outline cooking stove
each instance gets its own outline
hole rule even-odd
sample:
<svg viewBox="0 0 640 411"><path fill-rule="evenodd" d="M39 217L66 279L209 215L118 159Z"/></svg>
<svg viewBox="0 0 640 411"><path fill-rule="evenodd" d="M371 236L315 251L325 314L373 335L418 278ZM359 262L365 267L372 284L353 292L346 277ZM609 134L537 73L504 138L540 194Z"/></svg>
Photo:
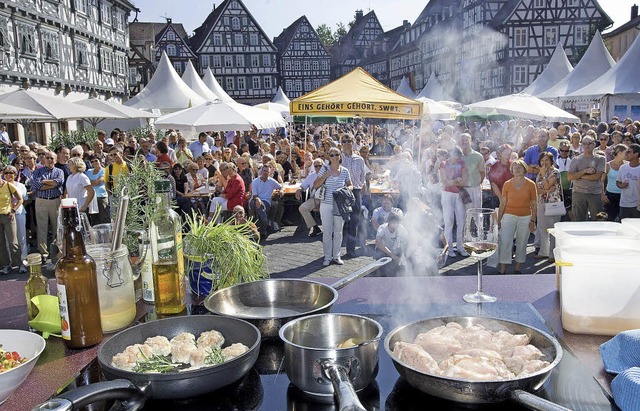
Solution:
<svg viewBox="0 0 640 411"><path fill-rule="evenodd" d="M334 305L332 312L360 314L380 322L386 331L380 343L378 373L375 381L359 393L360 400L367 410L397 410L406 411L432 409L439 410L522 410L527 409L512 402L492 404L459 404L427 395L413 388L400 377L382 344L387 332L400 325L430 317L461 315L493 317L520 322L554 335L535 308L528 303L512 302L501 302L479 305L465 303L450 305L380 305L363 303L357 300ZM253 369L240 381L208 395L182 401L147 401L144 410L210 410L321 411L338 410L331 398L320 398L308 395L290 384L283 366L283 344L277 340L264 340L261 346L260 355ZM564 346L564 356L543 388L536 395L576 411L604 411L619 409L577 358ZM103 380L97 359L88 364L73 382L62 391ZM108 410L113 403L92 403L91 410ZM207 314L203 309L194 309L191 314Z"/></svg>

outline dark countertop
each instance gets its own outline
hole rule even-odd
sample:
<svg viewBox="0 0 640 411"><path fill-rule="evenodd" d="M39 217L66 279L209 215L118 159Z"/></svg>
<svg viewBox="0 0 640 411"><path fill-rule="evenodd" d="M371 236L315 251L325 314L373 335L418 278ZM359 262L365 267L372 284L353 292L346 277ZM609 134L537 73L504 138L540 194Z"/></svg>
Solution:
<svg viewBox="0 0 640 411"><path fill-rule="evenodd" d="M464 305L461 298L463 294L475 290L476 278L471 276L459 277L384 277L360 279L339 291L339 299L332 312L349 312L376 315L376 311L388 312L384 322L385 331L419 318L427 317L426 312L433 312L428 306L439 305L458 307L456 310L477 310L476 305ZM606 336L580 335L564 331L561 326L559 294L556 290L556 275L484 276L485 291L498 297L500 302L518 302L531 303L544 319L546 326L556 333L563 343L580 361L590 375L597 379L604 389L608 391L610 379L604 372L598 349L599 345L610 338ZM75 377L80 371L96 357L97 347L84 350L67 350L59 339L51 337L35 368L27 379L0 409L5 410L24 410L46 400ZM23 292L24 282L1 282L0 287L0 328L26 329L26 311ZM138 316L146 314L150 307L141 302L138 307ZM331 279L321 279L322 283L332 283ZM274 382L283 383L273 375ZM263 376L262 385L269 382ZM393 393L403 392L394 388ZM384 350L381 343L381 358ZM486 315L494 308L488 308Z"/></svg>

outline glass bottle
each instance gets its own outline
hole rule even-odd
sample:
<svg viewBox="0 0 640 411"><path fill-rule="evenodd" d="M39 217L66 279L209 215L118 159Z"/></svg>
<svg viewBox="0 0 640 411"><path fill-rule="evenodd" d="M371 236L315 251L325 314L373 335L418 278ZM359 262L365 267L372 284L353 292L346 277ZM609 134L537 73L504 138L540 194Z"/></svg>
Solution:
<svg viewBox="0 0 640 411"><path fill-rule="evenodd" d="M177 231L180 223L172 213L170 206L170 182L166 180L156 180L155 184L156 202L156 209L151 219L150 226L151 258L153 276L154 298L156 313L161 314L175 314L184 311L186 307L186 294L184 276L184 272L180 272Z"/></svg>
<svg viewBox="0 0 640 411"><path fill-rule="evenodd" d="M34 253L27 256L27 262L29 266L30 276L25 285L25 294L27 305L27 312L29 321L33 320L37 315L39 311L31 299L36 296L50 293L50 290L48 280L42 274L42 266L41 255L38 253Z"/></svg>
<svg viewBox="0 0 640 411"><path fill-rule="evenodd" d="M154 304L154 293L153 278L152 265L150 253L149 248L149 241L147 240L143 242L142 247L146 248L146 257L143 263L141 268L142 290L142 297L145 302L150 304Z"/></svg>
<svg viewBox="0 0 640 411"><path fill-rule="evenodd" d="M62 334L65 345L69 348L84 348L98 344L102 339L102 332L98 292L96 263L88 254L85 247L76 198L62 199L61 206L63 228L62 249L62 256L58 261L55 268L62 326Z"/></svg>

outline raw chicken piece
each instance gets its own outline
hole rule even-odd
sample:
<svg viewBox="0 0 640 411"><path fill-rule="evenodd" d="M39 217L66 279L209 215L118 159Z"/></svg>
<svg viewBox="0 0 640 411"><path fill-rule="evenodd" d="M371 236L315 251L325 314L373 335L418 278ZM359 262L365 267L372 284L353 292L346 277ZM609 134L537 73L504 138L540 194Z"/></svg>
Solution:
<svg viewBox="0 0 640 411"><path fill-rule="evenodd" d="M222 334L218 331L214 330L209 330L211 331L202 332L197 340L197 345L200 347L209 347L213 346L220 347L224 344L224 338Z"/></svg>
<svg viewBox="0 0 640 411"><path fill-rule="evenodd" d="M502 361L503 359L501 355L496 351L479 348L471 348L465 349L457 352L456 355L467 355L471 357L478 357L493 358Z"/></svg>
<svg viewBox="0 0 640 411"><path fill-rule="evenodd" d="M111 365L117 368L128 371L132 370L136 364L135 356L122 352L124 353L119 353L113 356Z"/></svg>
<svg viewBox="0 0 640 411"><path fill-rule="evenodd" d="M189 357L189 362L192 366L191 369L194 369L202 367L205 365L205 360L211 351L210 347L200 347L190 352Z"/></svg>
<svg viewBox="0 0 640 411"><path fill-rule="evenodd" d="M537 359L535 360L530 360L524 363L521 372L516 376L521 377L530 375L550 365L550 363L546 361L537 360Z"/></svg>
<svg viewBox="0 0 640 411"><path fill-rule="evenodd" d="M170 343L173 345L173 344L183 342L190 343L195 345L196 338L193 334L186 332L182 332L177 335L171 339Z"/></svg>
<svg viewBox="0 0 640 411"><path fill-rule="evenodd" d="M129 346L125 349L124 353L129 355L137 361L143 361L148 359L153 356L153 351L151 347L147 345L139 344L133 344L135 345Z"/></svg>
<svg viewBox="0 0 640 411"><path fill-rule="evenodd" d="M529 343L528 345L522 346L515 346L511 357L519 357L525 360L536 360L544 356L544 355L539 349Z"/></svg>
<svg viewBox="0 0 640 411"><path fill-rule="evenodd" d="M177 362L182 363L190 363L190 353L194 351L198 348L193 343L189 342L173 342L172 345L171 352L172 358L172 362L177 363Z"/></svg>
<svg viewBox="0 0 640 411"><path fill-rule="evenodd" d="M249 349L247 346L241 343L235 343L223 349L222 353L227 361L228 360L232 358L234 358L248 351Z"/></svg>
<svg viewBox="0 0 640 411"><path fill-rule="evenodd" d="M445 359L449 356L462 349L461 344L455 339L438 334L420 333L413 342L420 346L431 355L431 356L437 363Z"/></svg>
<svg viewBox="0 0 640 411"><path fill-rule="evenodd" d="M493 334L493 341L497 346L497 351L501 353L504 357L508 357L512 355L513 349L517 346L523 346L529 344L529 337L524 334L515 334L515 335L503 330L499 330Z"/></svg>
<svg viewBox="0 0 640 411"><path fill-rule="evenodd" d="M510 371L512 371L514 374L519 375L523 368L525 363L524 359L520 357L504 357L504 362Z"/></svg>
<svg viewBox="0 0 640 411"><path fill-rule="evenodd" d="M167 338L163 336L148 337L144 344L150 347L154 355L161 356L167 356L171 354L171 344Z"/></svg>
<svg viewBox="0 0 640 411"><path fill-rule="evenodd" d="M407 365L418 370L429 374L440 375L441 372L437 363L420 345L403 342L397 342L394 344L393 353L397 359Z"/></svg>
<svg viewBox="0 0 640 411"><path fill-rule="evenodd" d="M477 348L498 351L496 344L493 341L493 337L492 333L481 326L474 326L463 330L457 335L457 339L464 349Z"/></svg>
<svg viewBox="0 0 640 411"><path fill-rule="evenodd" d="M484 381L501 380L513 378L514 374L508 370L505 364L501 361L494 358L478 357L472 357L468 355L455 355L440 363L440 367L445 377L456 378L477 381Z"/></svg>

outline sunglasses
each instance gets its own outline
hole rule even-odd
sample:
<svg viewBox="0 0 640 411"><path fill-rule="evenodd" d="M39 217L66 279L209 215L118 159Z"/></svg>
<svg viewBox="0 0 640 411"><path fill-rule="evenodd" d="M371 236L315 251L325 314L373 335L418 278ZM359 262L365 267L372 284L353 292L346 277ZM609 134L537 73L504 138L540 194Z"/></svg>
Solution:
<svg viewBox="0 0 640 411"><path fill-rule="evenodd" d="M320 168L323 166L321 165L314 165L314 168Z"/></svg>
<svg viewBox="0 0 640 411"><path fill-rule="evenodd" d="M329 157L338 157L341 155L339 154L330 154Z"/></svg>
<svg viewBox="0 0 640 411"><path fill-rule="evenodd" d="M5 171L4 174L7 175L14 175L15 173L11 171Z"/></svg>
<svg viewBox="0 0 640 411"><path fill-rule="evenodd" d="M608 141L608 139L599 139L599 141Z"/></svg>
<svg viewBox="0 0 640 411"><path fill-rule="evenodd" d="M91 163L95 163L99 162L99 160L91 160Z"/></svg>
<svg viewBox="0 0 640 411"><path fill-rule="evenodd" d="M75 153L70 156L74 157L81 157L81 154L77 153Z"/></svg>
<svg viewBox="0 0 640 411"><path fill-rule="evenodd" d="M562 150L562 149L558 151L567 153L571 150Z"/></svg>
<svg viewBox="0 0 640 411"><path fill-rule="evenodd" d="M55 160L55 157L45 157L46 159L51 160Z"/></svg>

